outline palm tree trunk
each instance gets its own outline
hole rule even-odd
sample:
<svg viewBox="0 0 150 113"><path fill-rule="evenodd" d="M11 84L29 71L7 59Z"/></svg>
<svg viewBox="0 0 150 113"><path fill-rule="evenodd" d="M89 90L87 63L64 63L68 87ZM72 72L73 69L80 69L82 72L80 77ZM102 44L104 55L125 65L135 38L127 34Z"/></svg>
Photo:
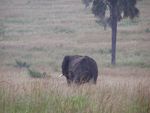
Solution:
<svg viewBox="0 0 150 113"><path fill-rule="evenodd" d="M111 64L114 65L116 64L116 44L117 30L117 8L114 4L113 7L111 9L112 18L111 23L112 21L111 25L112 33L112 51L110 52L112 52L111 56L112 54L111 59Z"/></svg>

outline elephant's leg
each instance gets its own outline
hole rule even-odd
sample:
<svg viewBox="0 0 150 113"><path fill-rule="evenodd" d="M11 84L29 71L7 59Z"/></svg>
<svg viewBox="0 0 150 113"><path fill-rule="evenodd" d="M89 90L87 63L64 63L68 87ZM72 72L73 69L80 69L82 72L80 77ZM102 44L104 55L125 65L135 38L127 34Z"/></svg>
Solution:
<svg viewBox="0 0 150 113"><path fill-rule="evenodd" d="M71 80L67 79L67 84L70 85L71 84Z"/></svg>
<svg viewBox="0 0 150 113"><path fill-rule="evenodd" d="M85 83L90 81L90 76L86 73L81 73L83 74L79 73L81 74L77 74L74 79L74 83L79 84Z"/></svg>
<svg viewBox="0 0 150 113"><path fill-rule="evenodd" d="M81 84L82 80L80 75L78 74L74 74L73 83L77 84Z"/></svg>
<svg viewBox="0 0 150 113"><path fill-rule="evenodd" d="M96 84L97 79L93 77L92 79L91 77L90 83L95 84Z"/></svg>
<svg viewBox="0 0 150 113"><path fill-rule="evenodd" d="M67 76L66 77L68 86L69 85L73 82L74 76L73 72L71 71L70 70Z"/></svg>

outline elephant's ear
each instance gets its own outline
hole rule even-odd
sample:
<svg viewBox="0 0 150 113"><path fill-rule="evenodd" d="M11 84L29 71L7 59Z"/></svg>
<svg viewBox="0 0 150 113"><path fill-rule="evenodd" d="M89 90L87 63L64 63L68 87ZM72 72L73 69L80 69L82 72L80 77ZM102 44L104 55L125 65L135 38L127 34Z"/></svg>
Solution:
<svg viewBox="0 0 150 113"><path fill-rule="evenodd" d="M62 74L64 75L68 75L69 62L69 56L65 56L62 63Z"/></svg>

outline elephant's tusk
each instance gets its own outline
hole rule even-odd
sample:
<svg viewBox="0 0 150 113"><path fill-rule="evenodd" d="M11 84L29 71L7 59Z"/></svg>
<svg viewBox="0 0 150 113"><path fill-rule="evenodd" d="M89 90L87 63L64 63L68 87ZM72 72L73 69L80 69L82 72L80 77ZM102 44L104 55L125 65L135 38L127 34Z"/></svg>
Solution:
<svg viewBox="0 0 150 113"><path fill-rule="evenodd" d="M59 77L62 77L63 75L64 74L60 74Z"/></svg>

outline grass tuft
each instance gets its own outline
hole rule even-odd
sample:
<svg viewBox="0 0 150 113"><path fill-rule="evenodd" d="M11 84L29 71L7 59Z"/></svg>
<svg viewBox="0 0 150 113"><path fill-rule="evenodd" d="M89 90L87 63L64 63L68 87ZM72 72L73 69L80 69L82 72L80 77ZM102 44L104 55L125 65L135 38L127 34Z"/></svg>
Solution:
<svg viewBox="0 0 150 113"><path fill-rule="evenodd" d="M148 88L144 88L139 85L137 89L138 89L137 92L137 93L135 97L131 103L130 102L129 108L127 113L150 113L150 93Z"/></svg>
<svg viewBox="0 0 150 113"><path fill-rule="evenodd" d="M146 28L145 31L146 33L150 33L150 29L148 28Z"/></svg>
<svg viewBox="0 0 150 113"><path fill-rule="evenodd" d="M16 60L18 59L15 60L16 64L15 66L21 68L29 68L30 66L30 64L27 64L27 63L20 60Z"/></svg>
<svg viewBox="0 0 150 113"><path fill-rule="evenodd" d="M42 73L36 70L30 69L28 67L28 72L30 76L30 77L37 78L42 78L46 77L46 72L44 72Z"/></svg>

